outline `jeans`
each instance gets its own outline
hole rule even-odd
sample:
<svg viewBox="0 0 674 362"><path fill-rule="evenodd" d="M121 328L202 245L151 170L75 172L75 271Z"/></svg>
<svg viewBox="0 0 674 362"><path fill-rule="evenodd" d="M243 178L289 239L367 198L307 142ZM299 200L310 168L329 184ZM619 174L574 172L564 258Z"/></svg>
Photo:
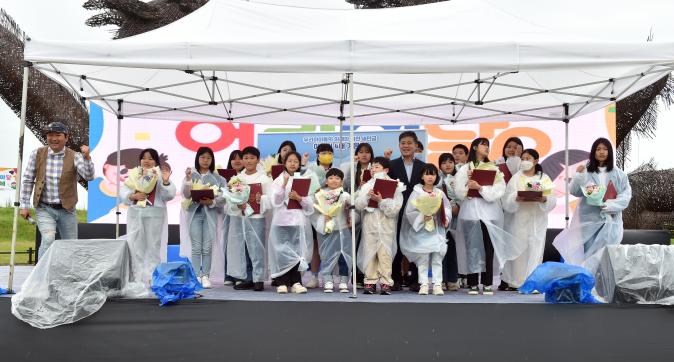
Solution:
<svg viewBox="0 0 674 362"><path fill-rule="evenodd" d="M192 252L191 250L192 261L195 271L199 275L210 275L212 255L212 248L213 240L204 241L204 235L208 234L204 229L209 227L206 214L203 206L199 206L195 212L189 230L190 236L192 243Z"/></svg>
<svg viewBox="0 0 674 362"><path fill-rule="evenodd" d="M41 259L44 254L55 240L57 229L61 238L65 240L77 239L78 235L78 227L76 214L76 210L57 209L40 204L36 210L36 222L41 235L41 244L38 253L38 259Z"/></svg>

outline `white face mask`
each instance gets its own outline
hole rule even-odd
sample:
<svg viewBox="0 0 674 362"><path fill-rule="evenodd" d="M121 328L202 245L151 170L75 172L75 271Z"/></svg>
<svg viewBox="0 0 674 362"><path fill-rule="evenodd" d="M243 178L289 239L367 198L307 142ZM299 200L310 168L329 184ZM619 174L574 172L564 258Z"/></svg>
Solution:
<svg viewBox="0 0 674 362"><path fill-rule="evenodd" d="M533 162L528 160L526 161L521 161L520 165L520 169L523 171L527 171L531 170L534 166Z"/></svg>

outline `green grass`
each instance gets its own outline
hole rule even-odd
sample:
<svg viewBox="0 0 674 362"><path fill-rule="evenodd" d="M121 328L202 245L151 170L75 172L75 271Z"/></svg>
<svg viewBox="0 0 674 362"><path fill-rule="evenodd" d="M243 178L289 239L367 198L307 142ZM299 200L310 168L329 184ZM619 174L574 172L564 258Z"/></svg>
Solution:
<svg viewBox="0 0 674 362"><path fill-rule="evenodd" d="M0 207L0 252L9 252L11 249L11 245L13 222L14 208L10 207ZM20 252L27 251L29 247L35 249L36 227L30 224L19 217L18 224L16 250ZM15 264L28 264L28 254L16 254L15 259ZM78 223L85 223L87 216L87 210L77 210ZM0 265L9 265L10 255L0 254ZM31 215L35 218L34 211Z"/></svg>

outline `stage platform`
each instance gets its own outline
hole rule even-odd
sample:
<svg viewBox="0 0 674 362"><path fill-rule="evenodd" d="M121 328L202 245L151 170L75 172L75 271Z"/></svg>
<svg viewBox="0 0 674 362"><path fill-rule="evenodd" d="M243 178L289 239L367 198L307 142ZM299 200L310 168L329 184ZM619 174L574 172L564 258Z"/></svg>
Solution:
<svg viewBox="0 0 674 362"><path fill-rule="evenodd" d="M444 296L420 296L406 291L387 296L359 294L357 300L340 293L326 294L317 288L304 295L277 295L269 286L265 292L235 291L230 287L219 286L203 293L204 297L167 307L159 307L156 300L111 299L94 315L77 323L46 330L32 328L10 315L10 297L0 297L0 344L4 361L278 361L591 361L674 361L674 307L629 305L551 305L543 303L543 297L496 292L495 296L467 296L465 291L449 292ZM24 280L32 267L17 267L16 280ZM0 267L0 280L6 280L7 267Z"/></svg>

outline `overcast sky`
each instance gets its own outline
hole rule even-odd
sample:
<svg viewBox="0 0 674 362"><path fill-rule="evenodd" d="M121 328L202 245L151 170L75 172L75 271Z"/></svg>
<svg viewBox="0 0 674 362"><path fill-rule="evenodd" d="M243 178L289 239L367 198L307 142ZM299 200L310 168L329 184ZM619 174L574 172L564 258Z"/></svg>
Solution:
<svg viewBox="0 0 674 362"><path fill-rule="evenodd" d="M87 27L84 23L86 19L94 13L84 9L81 5L85 0L0 0L0 5L19 25L30 37L45 39L58 39L97 40L108 39L112 37L112 28L103 29ZM653 139L642 139L634 138L633 151L631 155L631 159L626 168L628 172L647 160L654 158L660 168L674 168L674 157L667 147L671 145L671 138L674 133L674 110L667 110L663 107L659 117L657 136ZM0 153L0 167L11 167L15 165L17 157L19 120L17 116L0 100L0 142L3 146L5 152ZM338 0L268 0L264 2L286 3L299 6L305 4L312 7L348 8L349 5ZM39 146L36 138L30 134L26 136L25 153ZM81 193L80 206L85 205L86 196ZM10 194L6 193L0 201L3 205Z"/></svg>

